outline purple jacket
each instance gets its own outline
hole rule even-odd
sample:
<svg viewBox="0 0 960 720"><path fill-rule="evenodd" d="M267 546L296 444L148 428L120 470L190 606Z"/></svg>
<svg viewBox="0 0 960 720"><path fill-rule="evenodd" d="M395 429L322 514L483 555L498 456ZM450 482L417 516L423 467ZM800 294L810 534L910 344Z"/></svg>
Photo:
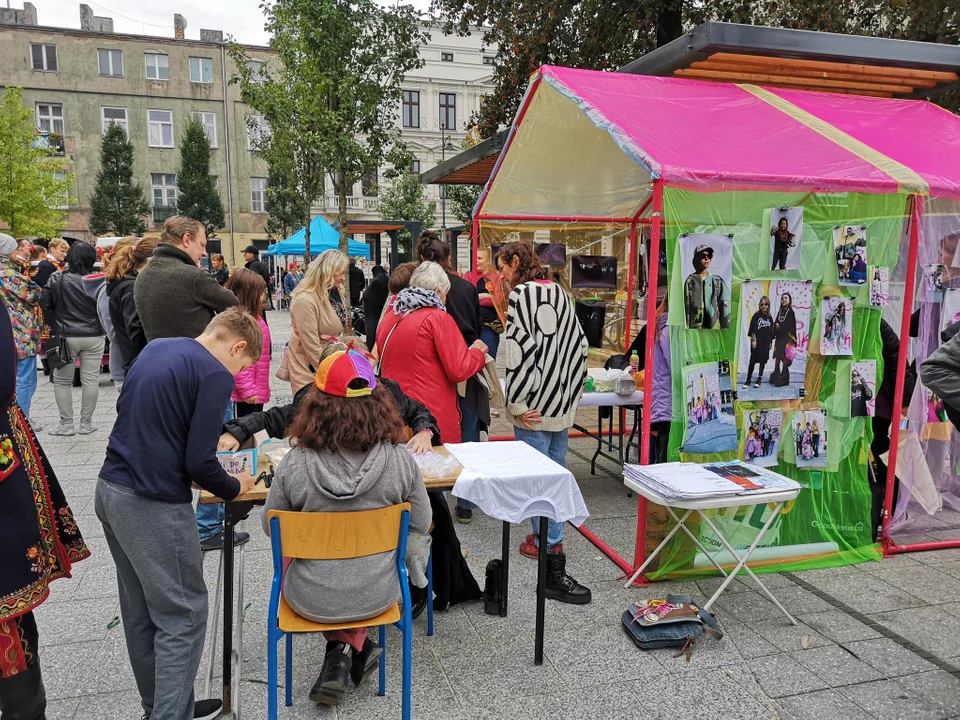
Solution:
<svg viewBox="0 0 960 720"><path fill-rule="evenodd" d="M667 324L667 313L663 313L657 321L657 337L654 348L653 368L652 403L645 403L651 410L651 422L663 422L672 420L672 385L669 328Z"/></svg>

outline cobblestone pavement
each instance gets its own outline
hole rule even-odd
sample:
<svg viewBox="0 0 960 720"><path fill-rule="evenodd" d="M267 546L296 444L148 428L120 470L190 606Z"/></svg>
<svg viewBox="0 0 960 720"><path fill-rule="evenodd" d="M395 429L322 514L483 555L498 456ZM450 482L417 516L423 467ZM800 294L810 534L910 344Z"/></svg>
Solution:
<svg viewBox="0 0 960 720"><path fill-rule="evenodd" d="M689 663L665 650L644 653L633 646L620 627L619 615L629 602L680 590L704 599L718 586L718 580L659 583L647 588L623 589L618 568L569 525L564 541L569 573L593 589L593 603L583 607L547 602L545 664L533 666L535 563L519 555L516 547L528 529L515 527L510 579L511 606L508 618L486 616L478 603L437 613L435 637L426 637L425 616L418 621L414 639L413 714L415 718L617 718L673 720L755 718L919 720L960 717L960 553L960 549L904 555L852 567L764 576L771 588L801 623L793 628L748 580L737 580L715 607L727 635L723 640L701 639ZM115 572L91 499L115 412L116 393L104 374L96 417L99 430L92 435L61 438L39 433L93 555L75 567L74 578L53 583L51 597L37 611L50 720L139 719L139 702L120 627L112 622L119 612ZM389 636L387 696L377 697L374 682L348 694L338 709L319 708L306 697L322 662L323 640L315 635L294 640L294 706L280 709L280 718L388 718L400 716L400 639L393 630ZM252 537L246 552L245 630L241 717L266 718L266 611L272 567L268 542L261 530L257 508L245 524ZM601 459L595 476L589 470L594 441L573 439L568 463L578 479L592 516L587 526L624 557L633 558L637 499L625 493L616 465ZM482 585L486 562L500 553L501 524L477 512L473 524L457 527L473 572ZM940 517L916 523L916 539L960 536L960 517ZM34 416L49 428L55 424L56 410L51 384L42 380L34 402ZM290 329L287 313L270 312L277 364ZM214 589L219 555L207 552L204 563L209 588ZM290 390L276 380L274 402L287 402ZM491 434L510 435L510 425L498 419ZM583 411L582 424L596 425L596 411Z"/></svg>

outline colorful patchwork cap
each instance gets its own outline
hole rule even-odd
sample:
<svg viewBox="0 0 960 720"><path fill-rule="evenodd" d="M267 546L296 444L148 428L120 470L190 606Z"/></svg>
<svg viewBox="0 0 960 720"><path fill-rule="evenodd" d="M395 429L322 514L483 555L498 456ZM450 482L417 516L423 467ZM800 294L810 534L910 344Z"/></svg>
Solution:
<svg viewBox="0 0 960 720"><path fill-rule="evenodd" d="M315 384L322 392L339 397L356 397L370 395L377 386L377 382L374 370L369 361L361 354L353 351L345 352L341 351L332 354L322 361L315 375ZM351 388L350 384L357 379L366 382L365 387Z"/></svg>

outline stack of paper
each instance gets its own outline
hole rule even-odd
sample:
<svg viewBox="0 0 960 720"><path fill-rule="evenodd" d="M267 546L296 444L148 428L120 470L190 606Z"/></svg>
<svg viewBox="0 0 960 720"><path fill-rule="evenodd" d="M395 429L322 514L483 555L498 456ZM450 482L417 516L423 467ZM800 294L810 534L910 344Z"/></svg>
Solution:
<svg viewBox="0 0 960 720"><path fill-rule="evenodd" d="M624 469L624 476L648 488L667 500L696 500L737 495L779 492L800 487L795 481L765 469L739 461L702 465L691 463L671 463L644 466L628 464Z"/></svg>

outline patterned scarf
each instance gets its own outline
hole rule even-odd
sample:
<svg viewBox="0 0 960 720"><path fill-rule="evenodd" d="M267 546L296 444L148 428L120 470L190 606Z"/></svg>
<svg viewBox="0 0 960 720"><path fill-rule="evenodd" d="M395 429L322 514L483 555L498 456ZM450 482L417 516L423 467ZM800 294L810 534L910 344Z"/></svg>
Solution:
<svg viewBox="0 0 960 720"><path fill-rule="evenodd" d="M393 305L393 311L395 315L399 315L422 308L435 308L446 312L446 308L438 293L434 291L416 287L409 287L400 291L397 295Z"/></svg>

